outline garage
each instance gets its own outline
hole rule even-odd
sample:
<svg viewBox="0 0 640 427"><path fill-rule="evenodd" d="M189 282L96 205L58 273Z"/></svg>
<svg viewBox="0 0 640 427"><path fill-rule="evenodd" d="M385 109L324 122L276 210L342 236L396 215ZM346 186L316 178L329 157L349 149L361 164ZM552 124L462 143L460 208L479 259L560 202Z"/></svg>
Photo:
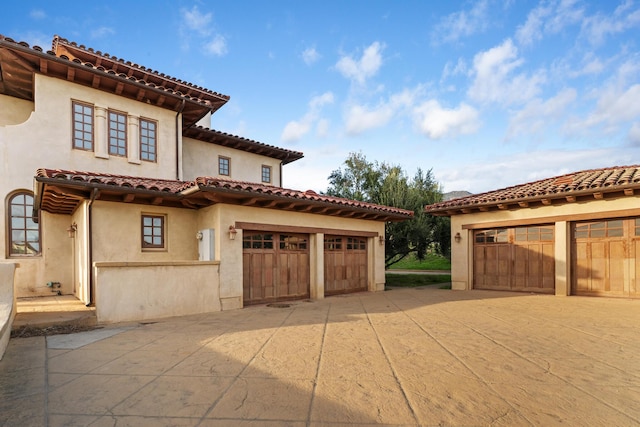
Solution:
<svg viewBox="0 0 640 427"><path fill-rule="evenodd" d="M325 296L364 291L368 290L367 238L359 237L326 235L324 241L324 262Z"/></svg>
<svg viewBox="0 0 640 427"><path fill-rule="evenodd" d="M629 297L636 298L640 297L640 286L637 277L640 272L639 250L640 234L640 218L625 218L573 223L572 228L572 294L581 295L621 297Z"/></svg>
<svg viewBox="0 0 640 427"><path fill-rule="evenodd" d="M243 304L247 305L308 298L310 294L310 273L309 238L308 234L282 233L275 233L259 231L244 231L243 236Z"/></svg>
<svg viewBox="0 0 640 427"><path fill-rule="evenodd" d="M550 225L537 225L535 226L519 227L476 230L474 234L474 252L473 285L474 289L499 290L546 293L553 293L555 288L554 227Z"/></svg>

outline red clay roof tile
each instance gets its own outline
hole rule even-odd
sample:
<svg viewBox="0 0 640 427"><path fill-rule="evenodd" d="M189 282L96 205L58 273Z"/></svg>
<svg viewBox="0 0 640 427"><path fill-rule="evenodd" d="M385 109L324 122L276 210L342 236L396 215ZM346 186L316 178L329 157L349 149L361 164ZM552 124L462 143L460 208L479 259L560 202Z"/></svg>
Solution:
<svg viewBox="0 0 640 427"><path fill-rule="evenodd" d="M569 202L568 196L590 196L596 193L624 193L624 189L640 189L640 164L630 166L616 166L608 168L585 170L497 190L450 200L426 206L424 211L435 214L454 214L476 208L490 208L498 205L513 204L509 207L517 208L519 202L535 203L544 199L554 200L558 203Z"/></svg>

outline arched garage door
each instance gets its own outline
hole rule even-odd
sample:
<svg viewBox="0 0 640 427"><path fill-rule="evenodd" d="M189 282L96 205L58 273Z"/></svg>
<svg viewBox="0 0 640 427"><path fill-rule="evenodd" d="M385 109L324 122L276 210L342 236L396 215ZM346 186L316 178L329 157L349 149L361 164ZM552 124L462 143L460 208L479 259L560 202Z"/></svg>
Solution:
<svg viewBox="0 0 640 427"><path fill-rule="evenodd" d="M627 218L574 223L572 227L572 294L581 295L625 297L640 298L640 218Z"/></svg>
<svg viewBox="0 0 640 427"><path fill-rule="evenodd" d="M553 293L555 288L554 228L550 225L478 230L474 232L474 254L473 285L474 289L500 290L546 293Z"/></svg>
<svg viewBox="0 0 640 427"><path fill-rule="evenodd" d="M332 295L363 291L367 290L368 277L367 248L367 239L363 237L352 237L344 236L326 235L324 243L324 261L325 295Z"/></svg>
<svg viewBox="0 0 640 427"><path fill-rule="evenodd" d="M304 234L259 232L243 231L243 301L245 305L308 298L310 293L310 280L309 237Z"/></svg>

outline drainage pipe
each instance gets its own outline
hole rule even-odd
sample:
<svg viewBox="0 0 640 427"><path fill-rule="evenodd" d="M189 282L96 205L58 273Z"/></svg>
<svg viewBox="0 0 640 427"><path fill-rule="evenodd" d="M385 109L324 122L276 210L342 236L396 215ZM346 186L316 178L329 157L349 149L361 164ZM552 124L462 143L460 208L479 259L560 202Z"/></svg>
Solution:
<svg viewBox="0 0 640 427"><path fill-rule="evenodd" d="M93 235L92 206L95 199L99 191L97 188L94 188L91 195L88 205L88 249L87 247L88 257L87 255L89 267L88 269L89 277L89 299L89 303L85 306L95 306L94 296L95 292L94 291L95 283L93 267Z"/></svg>

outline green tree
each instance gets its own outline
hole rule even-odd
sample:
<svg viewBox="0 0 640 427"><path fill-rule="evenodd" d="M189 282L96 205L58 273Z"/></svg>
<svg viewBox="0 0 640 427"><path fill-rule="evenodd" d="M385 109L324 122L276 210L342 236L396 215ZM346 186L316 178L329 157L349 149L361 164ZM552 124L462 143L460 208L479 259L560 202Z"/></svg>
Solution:
<svg viewBox="0 0 640 427"><path fill-rule="evenodd" d="M330 187L326 190L329 195L396 207L414 211L414 219L398 222L387 222L385 226L386 241L385 250L385 267L389 267L414 251L418 259L424 259L427 251L432 250L445 256L449 256L450 248L450 236L449 219L445 217L435 217L423 211L424 206L442 200L442 192L431 171L423 172L420 168L411 180L400 166L368 161L362 153L350 153L342 168L333 171L329 177Z"/></svg>

